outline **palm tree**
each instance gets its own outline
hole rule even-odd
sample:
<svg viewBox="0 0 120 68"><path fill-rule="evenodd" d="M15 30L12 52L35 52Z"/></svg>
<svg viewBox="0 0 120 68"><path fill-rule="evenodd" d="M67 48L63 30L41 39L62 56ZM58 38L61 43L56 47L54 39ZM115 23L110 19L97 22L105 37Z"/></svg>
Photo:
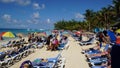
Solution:
<svg viewBox="0 0 120 68"><path fill-rule="evenodd" d="M88 9L88 11L87 9L85 15L84 13L85 17L85 18L88 24L89 24L88 26L89 30L88 28L89 32L91 29L92 20L93 14L94 13L93 10Z"/></svg>
<svg viewBox="0 0 120 68"><path fill-rule="evenodd" d="M120 0L113 0L113 3L114 9L116 13L116 18L120 20Z"/></svg>

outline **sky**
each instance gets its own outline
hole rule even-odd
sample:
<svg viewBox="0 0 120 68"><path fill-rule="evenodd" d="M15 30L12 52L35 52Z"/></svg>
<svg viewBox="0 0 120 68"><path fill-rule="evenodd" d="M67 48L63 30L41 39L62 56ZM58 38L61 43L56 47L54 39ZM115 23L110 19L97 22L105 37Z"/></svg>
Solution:
<svg viewBox="0 0 120 68"><path fill-rule="evenodd" d="M85 10L90 9L94 11L98 11L99 10L103 7L107 7L107 6L112 4L112 0L0 0L0 28L24 28L41 29L53 29L54 27L54 23L58 22L56 21L65 20L69 20L74 19L80 21L84 20L85 15L84 17Z"/></svg>

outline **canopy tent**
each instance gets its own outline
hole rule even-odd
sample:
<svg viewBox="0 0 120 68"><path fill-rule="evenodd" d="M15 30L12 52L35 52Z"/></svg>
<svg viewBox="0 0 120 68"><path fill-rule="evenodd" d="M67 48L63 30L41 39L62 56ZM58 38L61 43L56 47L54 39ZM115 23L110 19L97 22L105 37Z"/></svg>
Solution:
<svg viewBox="0 0 120 68"><path fill-rule="evenodd" d="M118 29L114 32L119 33L120 33L120 29Z"/></svg>
<svg viewBox="0 0 120 68"><path fill-rule="evenodd" d="M7 37L14 38L16 36L11 32L4 32L4 34L3 32L1 36L3 37Z"/></svg>

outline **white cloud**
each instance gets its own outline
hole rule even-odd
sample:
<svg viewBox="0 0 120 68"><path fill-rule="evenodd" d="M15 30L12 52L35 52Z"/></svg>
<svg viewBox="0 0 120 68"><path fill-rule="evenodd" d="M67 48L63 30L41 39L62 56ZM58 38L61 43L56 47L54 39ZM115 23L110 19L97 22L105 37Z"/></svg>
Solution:
<svg viewBox="0 0 120 68"><path fill-rule="evenodd" d="M6 3L11 3L17 1L15 0L0 0L1 2Z"/></svg>
<svg viewBox="0 0 120 68"><path fill-rule="evenodd" d="M32 20L27 20L27 23L32 23Z"/></svg>
<svg viewBox="0 0 120 68"><path fill-rule="evenodd" d="M43 10L45 8L45 4L42 4L41 7Z"/></svg>
<svg viewBox="0 0 120 68"><path fill-rule="evenodd" d="M11 21L14 23L18 23L19 21L15 19Z"/></svg>
<svg viewBox="0 0 120 68"><path fill-rule="evenodd" d="M75 18L84 18L84 15L80 14L81 13L76 13L75 16Z"/></svg>
<svg viewBox="0 0 120 68"><path fill-rule="evenodd" d="M24 24L20 24L22 25L18 25L23 28L29 27L28 26Z"/></svg>
<svg viewBox="0 0 120 68"><path fill-rule="evenodd" d="M45 4L41 4L41 5L38 3L33 3L33 8L36 9L44 9L45 8Z"/></svg>
<svg viewBox="0 0 120 68"><path fill-rule="evenodd" d="M36 9L40 9L40 5L37 3L33 3L33 7Z"/></svg>
<svg viewBox="0 0 120 68"><path fill-rule="evenodd" d="M31 4L31 0L0 0L0 2L7 3L16 3L20 5L27 5Z"/></svg>
<svg viewBox="0 0 120 68"><path fill-rule="evenodd" d="M34 18L32 19L36 19L40 18L39 12L34 12L36 13L33 13L32 17Z"/></svg>
<svg viewBox="0 0 120 68"><path fill-rule="evenodd" d="M39 19L31 19L26 21L28 22L26 23L33 24L38 24L40 22Z"/></svg>
<svg viewBox="0 0 120 68"><path fill-rule="evenodd" d="M38 24L39 22L39 20L37 19L32 19L32 20L34 24Z"/></svg>
<svg viewBox="0 0 120 68"><path fill-rule="evenodd" d="M47 19L47 23L50 23L52 21L49 19Z"/></svg>
<svg viewBox="0 0 120 68"><path fill-rule="evenodd" d="M31 0L16 0L16 2L20 5L24 5L22 6L26 5L29 5L31 2Z"/></svg>
<svg viewBox="0 0 120 68"><path fill-rule="evenodd" d="M38 24L40 22L39 18L40 20L40 16L39 12L35 12L30 16L33 16L29 19L25 21L28 23L33 24Z"/></svg>
<svg viewBox="0 0 120 68"><path fill-rule="evenodd" d="M10 22L11 20L11 15L8 14L4 14L2 17L5 21Z"/></svg>
<svg viewBox="0 0 120 68"><path fill-rule="evenodd" d="M13 19L11 15L7 14L4 14L2 17L3 20L7 22L5 23L19 23L20 21L16 19Z"/></svg>

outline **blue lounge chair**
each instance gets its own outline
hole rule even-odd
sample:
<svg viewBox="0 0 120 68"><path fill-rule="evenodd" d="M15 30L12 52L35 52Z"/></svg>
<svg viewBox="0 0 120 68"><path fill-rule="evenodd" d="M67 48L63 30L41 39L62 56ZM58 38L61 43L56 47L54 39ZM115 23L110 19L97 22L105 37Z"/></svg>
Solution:
<svg viewBox="0 0 120 68"><path fill-rule="evenodd" d="M41 58L39 58L34 61L33 61L32 65L33 63L33 68L57 68L57 64L60 60L61 57L61 53L59 54L54 58L50 58L46 59L49 61L45 62L41 62Z"/></svg>
<svg viewBox="0 0 120 68"><path fill-rule="evenodd" d="M98 59L93 59L89 61L92 65L92 66L100 64L107 62L108 59L106 58L96 58Z"/></svg>
<svg viewBox="0 0 120 68"><path fill-rule="evenodd" d="M11 44L13 43L10 41L8 43L1 45L4 47L6 47L10 45Z"/></svg>
<svg viewBox="0 0 120 68"><path fill-rule="evenodd" d="M82 45L86 45L93 44L95 39L95 37L90 38L89 40L80 42L79 44L82 46Z"/></svg>
<svg viewBox="0 0 120 68"><path fill-rule="evenodd" d="M90 68L108 68L105 66L93 66Z"/></svg>
<svg viewBox="0 0 120 68"><path fill-rule="evenodd" d="M95 54L102 53L98 50L90 50L86 52L84 53L86 54ZM106 44L105 48L104 46L104 51L107 51L109 47L109 44Z"/></svg>
<svg viewBox="0 0 120 68"><path fill-rule="evenodd" d="M61 43L57 49L59 50L68 49L69 45L69 41L66 43L62 44Z"/></svg>

